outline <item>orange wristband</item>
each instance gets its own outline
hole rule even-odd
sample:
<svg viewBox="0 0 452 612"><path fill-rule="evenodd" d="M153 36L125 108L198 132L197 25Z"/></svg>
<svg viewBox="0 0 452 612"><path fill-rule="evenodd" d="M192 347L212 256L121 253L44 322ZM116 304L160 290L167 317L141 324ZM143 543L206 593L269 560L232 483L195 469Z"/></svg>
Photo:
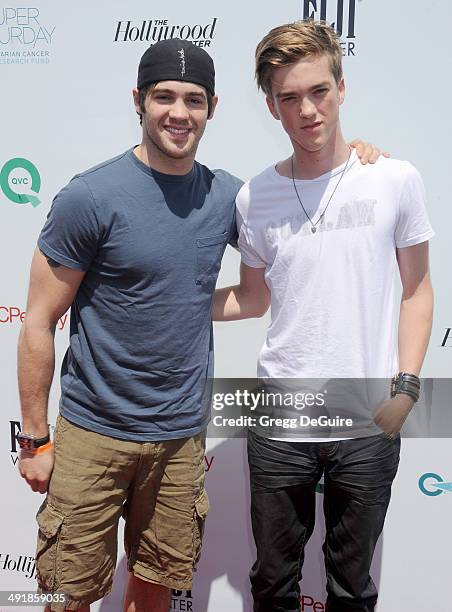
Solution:
<svg viewBox="0 0 452 612"><path fill-rule="evenodd" d="M42 446L37 448L33 454L36 455L40 454L47 451L53 447L53 444L51 440Z"/></svg>

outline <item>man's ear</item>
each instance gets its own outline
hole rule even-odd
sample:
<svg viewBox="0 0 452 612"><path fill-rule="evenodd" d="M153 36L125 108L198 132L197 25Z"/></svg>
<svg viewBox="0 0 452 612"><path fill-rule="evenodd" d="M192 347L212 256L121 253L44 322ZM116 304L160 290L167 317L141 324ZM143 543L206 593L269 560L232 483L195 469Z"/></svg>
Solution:
<svg viewBox="0 0 452 612"><path fill-rule="evenodd" d="M272 96L266 96L266 102L271 114L276 120L280 120L280 117L277 110L274 100Z"/></svg>
<svg viewBox="0 0 452 612"><path fill-rule="evenodd" d="M339 102L340 106L344 101L345 97L345 82L343 77L342 77L338 85L339 97Z"/></svg>
<svg viewBox="0 0 452 612"><path fill-rule="evenodd" d="M218 103L218 95L217 97L216 95L212 97L211 104L211 108L208 117L209 120L212 119L217 105Z"/></svg>
<svg viewBox="0 0 452 612"><path fill-rule="evenodd" d="M142 111L140 105L140 100L139 91L137 88L133 88L132 92L133 96L134 104L136 112L141 115L142 113Z"/></svg>

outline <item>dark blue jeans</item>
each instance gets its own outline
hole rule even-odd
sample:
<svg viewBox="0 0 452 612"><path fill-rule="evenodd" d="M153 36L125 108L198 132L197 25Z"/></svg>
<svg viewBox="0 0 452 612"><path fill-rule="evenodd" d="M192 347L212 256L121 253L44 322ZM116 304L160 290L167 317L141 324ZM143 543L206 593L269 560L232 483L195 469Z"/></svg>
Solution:
<svg viewBox="0 0 452 612"><path fill-rule="evenodd" d="M377 541L382 529L391 494L391 486L397 471L400 449L400 437L393 440L384 434L366 438L324 443L274 441L261 437L250 431L248 437L248 458L250 471L252 528L257 550L257 557L250 574L255 612L298 612L300 608L300 593L299 584L304 556L304 547L313 531L315 519L315 488L324 473L324 505L326 536L323 548L327 578L327 612L373 612L377 599L377 590L369 574L370 566Z"/></svg>

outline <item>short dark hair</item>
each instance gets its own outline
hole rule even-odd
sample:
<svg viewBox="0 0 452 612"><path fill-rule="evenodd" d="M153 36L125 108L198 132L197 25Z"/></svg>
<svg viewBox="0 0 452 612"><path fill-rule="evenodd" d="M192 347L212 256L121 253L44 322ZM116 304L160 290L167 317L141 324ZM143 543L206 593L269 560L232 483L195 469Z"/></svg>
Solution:
<svg viewBox="0 0 452 612"><path fill-rule="evenodd" d="M142 125L142 115L145 111L145 101L148 94L155 86L158 83L151 83L144 86L138 90L139 94L139 104L141 113L136 112L139 115L140 125ZM208 109L208 117L210 118L212 110L212 105L213 107L212 100L213 96L209 91L205 90L206 95L207 99Z"/></svg>

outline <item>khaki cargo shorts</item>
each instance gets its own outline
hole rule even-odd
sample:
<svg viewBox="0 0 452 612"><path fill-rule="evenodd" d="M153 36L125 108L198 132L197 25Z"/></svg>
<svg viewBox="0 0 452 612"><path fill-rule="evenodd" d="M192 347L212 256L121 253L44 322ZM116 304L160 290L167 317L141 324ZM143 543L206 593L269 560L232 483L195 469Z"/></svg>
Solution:
<svg viewBox="0 0 452 612"><path fill-rule="evenodd" d="M117 558L117 530L120 517L125 519L124 539L129 571L139 578L173 589L183 590L191 588L193 571L199 558L205 517L208 511L208 500L204 487L204 434L177 440L142 443L120 440L92 432L74 425L60 415L55 432L55 463L47 497L37 514L39 528L36 560L39 589L44 592L65 592L68 597L66 604L52 604L52 612L75 609L100 599L110 591Z"/></svg>

